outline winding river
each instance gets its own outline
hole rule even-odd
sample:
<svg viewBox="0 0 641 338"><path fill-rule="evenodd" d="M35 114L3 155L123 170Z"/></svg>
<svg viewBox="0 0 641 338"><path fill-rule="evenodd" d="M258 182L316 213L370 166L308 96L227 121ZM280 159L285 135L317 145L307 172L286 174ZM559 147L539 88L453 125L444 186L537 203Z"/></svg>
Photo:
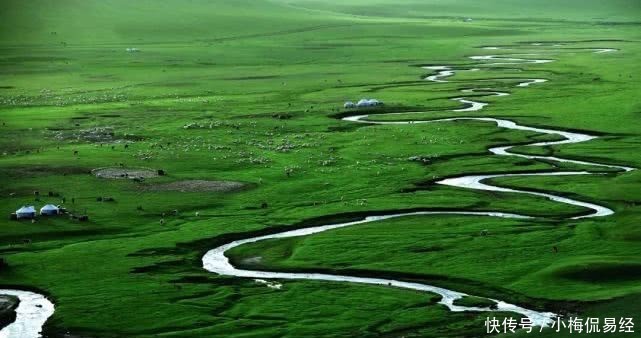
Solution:
<svg viewBox="0 0 641 338"><path fill-rule="evenodd" d="M373 278L317 273L292 273L248 270L237 268L231 264L224 252L241 245L271 239L305 236L340 228L395 218L422 215L447 215L482 216L508 218L530 218L530 216L499 212L447 211L427 211L421 212L398 213L380 216L374 215L365 217L360 220L305 228L239 240L222 245L207 252L202 259L204 269L214 273L246 278L265 279L291 279L357 283L387 286L434 293L442 297L439 303L447 307L452 311L505 311L517 313L529 318L535 326L550 326L557 314L528 309L496 299L488 299L496 303L496 307L472 307L456 305L455 301L469 295L464 293L426 284L391 279ZM613 210L597 204L572 199L548 193L525 190L510 189L489 184L487 180L501 177L587 175L594 174L586 171L559 171L554 172L516 173L485 175L467 175L439 180L437 184L469 189L527 194L546 198L553 201L586 208L588 212L573 219L608 216L612 214ZM501 128L528 131L544 134L559 135L562 139L558 141L536 142L524 146L549 146L585 142L597 138L597 136L575 132L526 126L510 120L487 117L455 117L432 120L400 121L371 121L366 114L344 117L344 121L377 125L389 125L435 123L445 123L455 121L476 120L495 124ZM511 146L503 146L487 149L491 154L502 156L514 156L537 160L545 160L593 166L614 169L624 172L634 170L629 167L582 161L551 156L528 155L510 152ZM477 67L489 67L499 65L528 64L542 64L555 61L550 59L527 59L520 56L531 56L535 54L517 54L513 55L492 55L472 56L468 58L480 63ZM476 71L481 68L465 69L447 65L422 67L437 72L424 78L428 81L440 83L445 82L458 71ZM453 110L455 112L479 112L489 103L474 101L463 96L451 99L466 105L462 108ZM480 93L484 96L506 96L511 94L490 88L462 89L462 94L471 93ZM521 79L516 88L545 83L547 79ZM596 54L617 51L613 49L589 49ZM384 115L407 115L413 112L389 113ZM484 47L493 50L502 49L499 47Z"/></svg>
<svg viewBox="0 0 641 338"><path fill-rule="evenodd" d="M467 211L426 211L367 216L360 220L305 228L239 240L222 245L207 252L202 259L204 268L210 272L244 278L313 280L367 284L407 289L438 294L443 298L438 302L453 311L504 311L517 313L529 318L535 326L549 326L556 316L554 313L531 310L496 299L488 299L496 303L495 307L473 307L456 305L455 301L469 295L465 293L426 284L389 279L361 277L316 273L292 273L245 270L234 267L225 255L226 251L241 245L270 239L306 236L334 229L408 216L453 215L476 217L480 216L523 219L531 218L530 216L499 212ZM547 198L556 202L582 207L589 211L585 214L574 218L600 217L613 214L613 210L597 204L572 199L548 193L499 187L485 182L491 179L505 177L534 176L586 175L595 174L585 171L561 171L555 172L517 173L486 175L467 175L444 179L435 183L460 188L526 194ZM0 330L0 338L33 338L41 337L42 326L54 312L54 304L44 296L33 292L0 288L0 295L12 295L19 298L20 302L16 311L16 321ZM369 115L355 115L342 119L349 122L379 125L438 123L445 123L455 121L476 120L495 124L501 128L529 131L537 133L559 135L563 140L531 143L525 146L546 146L585 142L596 138L597 136L574 132L525 126L509 120L486 117L456 117L433 120L401 121L374 121L368 120ZM513 54L511 55L489 55L471 56L470 59L479 63L478 67L489 67L499 65L530 64L541 64L555 61L550 59L535 59L521 58L535 54ZM551 156L528 155L510 152L511 145L487 149L491 154L502 156L514 156L536 160L554 161L614 169L625 172L635 168L568 159ZM441 65L443 66L426 66L425 69L436 71L434 75L427 76L424 80L439 83L448 82L447 78L461 71L477 71L482 68L459 68L455 66ZM479 112L489 103L474 101L464 96L451 99L464 104L463 108L452 110L456 112ZM475 93L485 96L506 96L511 94L490 88L462 89L463 94ZM522 79L515 87L525 87L546 82L546 79ZM618 50L609 48L596 48L590 50L595 53L606 53ZM489 46L482 48L490 50L497 50L502 48ZM391 113L385 115L403 115L412 113Z"/></svg>
<svg viewBox="0 0 641 338"><path fill-rule="evenodd" d="M46 321L54 312L54 304L44 296L33 292L28 291L5 289L0 289L0 295L7 295L16 297L20 300L16 311L16 320L12 323L0 330L0 338L23 338L42 337L41 333L42 327Z"/></svg>

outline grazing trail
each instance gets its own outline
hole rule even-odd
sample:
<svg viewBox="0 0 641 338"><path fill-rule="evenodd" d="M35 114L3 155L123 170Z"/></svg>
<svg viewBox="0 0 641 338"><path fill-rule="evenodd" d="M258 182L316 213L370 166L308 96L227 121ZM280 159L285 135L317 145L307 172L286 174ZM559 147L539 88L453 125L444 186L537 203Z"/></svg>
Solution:
<svg viewBox="0 0 641 338"><path fill-rule="evenodd" d="M542 312L528 309L496 299L489 299L496 303L496 307L470 307L453 304L458 299L468 295L464 293L426 284L389 279L360 277L317 273L293 273L246 270L234 267L225 255L226 251L241 245L271 239L304 236L345 227L401 217L423 215L446 215L479 216L526 219L530 216L499 212L457 211L426 211L367 216L360 220L305 228L238 240L215 248L207 252L202 259L204 268L209 271L219 274L248 278L273 279L288 279L315 280L383 285L439 294L442 298L439 303L447 307L452 311L504 311L517 313L529 318L535 326L547 327L554 321L556 314L549 312ZM460 188L525 194L543 197L556 202L582 207L586 209L586 213L573 219L596 217L611 215L614 211L604 206L547 193L525 190L510 189L492 185L483 181L495 178L522 176L548 176L589 175L594 173L583 171L559 171L552 172L516 173L485 175L465 175L441 180L435 183ZM525 146L549 146L585 142L597 138L597 136L575 132L526 126L510 120L487 117L456 117L433 120L399 121L374 121L368 120L369 115L354 115L343 118L344 121L374 125L406 125L473 120L493 123L502 128L527 131L561 136L563 140L531 143ZM459 68L447 65L423 67L437 72L433 75L427 76L424 80L434 82L449 82L445 79L452 76L458 71L473 71L497 65L528 64L542 64L555 61L550 59L526 59L519 56L530 56L534 54L513 54L509 55L491 55L471 56L470 59L479 62L477 68ZM514 156L536 160L543 160L569 163L614 169L625 172L635 169L629 167L569 159L551 156L528 155L510 152L511 146L502 146L487 149L491 154L502 156ZM474 101L463 96L451 99L467 105L463 108L452 110L456 112L477 112L483 109L488 103ZM462 89L462 93L481 93L487 96L506 96L511 94L490 88ZM546 79L520 79L515 87L525 87L546 82ZM595 53L613 52L617 49L588 49ZM383 115L405 115L413 112L389 113ZM483 47L493 51L502 47Z"/></svg>

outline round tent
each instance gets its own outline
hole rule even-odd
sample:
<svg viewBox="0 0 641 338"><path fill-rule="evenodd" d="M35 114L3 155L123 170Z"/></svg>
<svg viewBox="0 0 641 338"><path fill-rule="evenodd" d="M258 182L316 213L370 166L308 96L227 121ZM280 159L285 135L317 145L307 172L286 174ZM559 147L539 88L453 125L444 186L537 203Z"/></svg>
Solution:
<svg viewBox="0 0 641 338"><path fill-rule="evenodd" d="M32 206L24 206L22 207L16 211L16 215L18 219L30 219L35 218L36 214L36 209Z"/></svg>
<svg viewBox="0 0 641 338"><path fill-rule="evenodd" d="M56 206L51 204L47 204L40 209L40 214L43 215L52 216L50 215L55 215L59 214L59 208Z"/></svg>
<svg viewBox="0 0 641 338"><path fill-rule="evenodd" d="M358 101L356 105L359 107L366 107L370 106L370 104L369 99L362 99Z"/></svg>
<svg viewBox="0 0 641 338"><path fill-rule="evenodd" d="M372 107L382 105L382 102L376 99L369 99L365 98L360 100L356 103L357 108L358 107Z"/></svg>

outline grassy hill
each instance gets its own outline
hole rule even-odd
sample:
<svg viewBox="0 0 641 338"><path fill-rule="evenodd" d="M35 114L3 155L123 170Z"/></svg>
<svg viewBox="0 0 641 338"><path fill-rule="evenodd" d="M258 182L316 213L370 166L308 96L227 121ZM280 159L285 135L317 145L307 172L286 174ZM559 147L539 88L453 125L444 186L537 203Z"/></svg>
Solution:
<svg viewBox="0 0 641 338"><path fill-rule="evenodd" d="M9 44L29 44L33 43L52 44L63 42L70 44L94 44L98 45L106 43L123 44L146 44L168 42L193 42L197 40L205 41L244 35L269 33L279 30L299 28L331 23L331 17L314 15L269 1L207 1L203 0L187 1L172 0L159 2L150 0L136 1L111 0L103 1L86 1L66 0L60 1L40 0L27 2L9 0L0 5L3 13L2 32L2 42Z"/></svg>
<svg viewBox="0 0 641 338"><path fill-rule="evenodd" d="M468 0L435 0L394 2L389 0L322 1L314 0L276 0L279 2L288 4L294 7L363 16L410 18L434 18L445 17L454 18L467 17L481 19L527 20L548 21L583 21L591 23L621 22L638 23L638 13L641 8L639 2L632 0L616 0L607 2L588 0L589 1L572 0L560 2L552 0L495 0L490 3Z"/></svg>

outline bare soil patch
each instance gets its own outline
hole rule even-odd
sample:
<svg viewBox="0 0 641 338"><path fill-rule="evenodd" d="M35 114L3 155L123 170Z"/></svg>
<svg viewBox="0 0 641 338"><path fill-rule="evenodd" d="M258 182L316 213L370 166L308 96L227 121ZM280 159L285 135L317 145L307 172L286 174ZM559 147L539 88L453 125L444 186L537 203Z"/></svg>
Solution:
<svg viewBox="0 0 641 338"><path fill-rule="evenodd" d="M109 168L100 168L92 170L92 172L95 176L99 178L116 179L130 179L151 178L159 176L157 170L146 168L129 168L111 167Z"/></svg>

